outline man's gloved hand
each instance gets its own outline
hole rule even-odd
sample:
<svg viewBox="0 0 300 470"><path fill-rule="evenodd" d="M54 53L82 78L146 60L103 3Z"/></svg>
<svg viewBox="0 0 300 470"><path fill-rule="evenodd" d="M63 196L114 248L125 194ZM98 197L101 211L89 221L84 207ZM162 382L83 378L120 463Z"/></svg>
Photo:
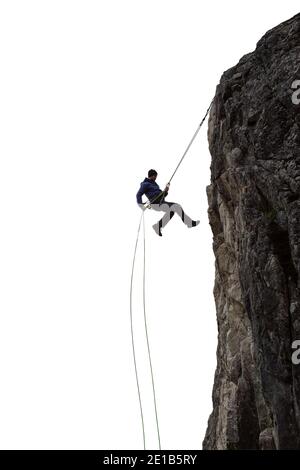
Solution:
<svg viewBox="0 0 300 470"><path fill-rule="evenodd" d="M169 189L170 187L170 183L167 183L167 184L163 192L164 192L164 196L167 196L168 194Z"/></svg>
<svg viewBox="0 0 300 470"><path fill-rule="evenodd" d="M142 204L138 204L138 206L139 206L141 210L145 211L147 208L150 209L151 209L151 204L149 202Z"/></svg>

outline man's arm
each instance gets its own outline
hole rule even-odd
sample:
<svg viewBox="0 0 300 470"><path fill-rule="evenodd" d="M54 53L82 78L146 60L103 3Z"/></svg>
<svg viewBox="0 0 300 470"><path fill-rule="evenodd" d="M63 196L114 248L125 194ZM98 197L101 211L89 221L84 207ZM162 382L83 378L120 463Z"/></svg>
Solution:
<svg viewBox="0 0 300 470"><path fill-rule="evenodd" d="M142 197L145 193L145 188L144 184L141 184L141 186L137 194L136 195L136 199L138 204L143 204Z"/></svg>

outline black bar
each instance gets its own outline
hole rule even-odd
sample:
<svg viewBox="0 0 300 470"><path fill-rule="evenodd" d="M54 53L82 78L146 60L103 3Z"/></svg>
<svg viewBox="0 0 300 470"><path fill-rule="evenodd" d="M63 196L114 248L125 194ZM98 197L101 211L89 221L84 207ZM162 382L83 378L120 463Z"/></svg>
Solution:
<svg viewBox="0 0 300 470"><path fill-rule="evenodd" d="M283 464L286 465L290 458L293 463L297 457L297 450L277 451L239 451L241 450L227 451L177 450L158 451L98 450L0 450L0 464L9 463L9 465L24 466L44 468L44 466L53 466L53 468L69 467L95 468L121 465L125 468L135 468L141 465L148 465L150 469L154 465L174 465L195 466L204 464L215 465L220 465L219 469L223 469L225 464L238 464L239 468L257 463L277 465Z"/></svg>

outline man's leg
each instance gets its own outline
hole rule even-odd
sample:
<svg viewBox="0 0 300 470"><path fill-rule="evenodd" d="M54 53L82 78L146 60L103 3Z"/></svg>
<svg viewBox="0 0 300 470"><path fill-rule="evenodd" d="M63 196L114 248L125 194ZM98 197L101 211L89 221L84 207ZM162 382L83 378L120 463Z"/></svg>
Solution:
<svg viewBox="0 0 300 470"><path fill-rule="evenodd" d="M178 204L173 202L168 202L166 201L159 205L155 205L158 207L152 207L156 210L164 211L166 213L158 223L159 229L164 228L174 215L174 213L178 214L178 215L181 219L188 227L192 227L199 224L195 221L194 221L183 211L182 206Z"/></svg>
<svg viewBox="0 0 300 470"><path fill-rule="evenodd" d="M165 226L168 221L173 217L174 213L175 212L171 212L168 205L164 203L158 204L160 203L156 204L151 204L151 208L157 211L163 211L166 213L165 214L162 219L160 219L157 223L153 225L153 227L156 233L160 236L162 236L161 232L163 220L166 215L168 220L167 220L164 225Z"/></svg>

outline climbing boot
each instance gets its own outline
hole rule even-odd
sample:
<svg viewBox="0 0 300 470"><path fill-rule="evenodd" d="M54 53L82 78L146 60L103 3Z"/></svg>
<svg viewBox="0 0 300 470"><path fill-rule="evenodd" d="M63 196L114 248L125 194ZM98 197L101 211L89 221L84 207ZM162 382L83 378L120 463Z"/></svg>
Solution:
<svg viewBox="0 0 300 470"><path fill-rule="evenodd" d="M152 227L156 233L157 235L162 236L161 230L161 226L160 228L159 223L157 223L152 226Z"/></svg>
<svg viewBox="0 0 300 470"><path fill-rule="evenodd" d="M193 219L192 223L193 224L189 226L189 228L194 227L198 225L199 225L200 221L199 220L195 221Z"/></svg>

